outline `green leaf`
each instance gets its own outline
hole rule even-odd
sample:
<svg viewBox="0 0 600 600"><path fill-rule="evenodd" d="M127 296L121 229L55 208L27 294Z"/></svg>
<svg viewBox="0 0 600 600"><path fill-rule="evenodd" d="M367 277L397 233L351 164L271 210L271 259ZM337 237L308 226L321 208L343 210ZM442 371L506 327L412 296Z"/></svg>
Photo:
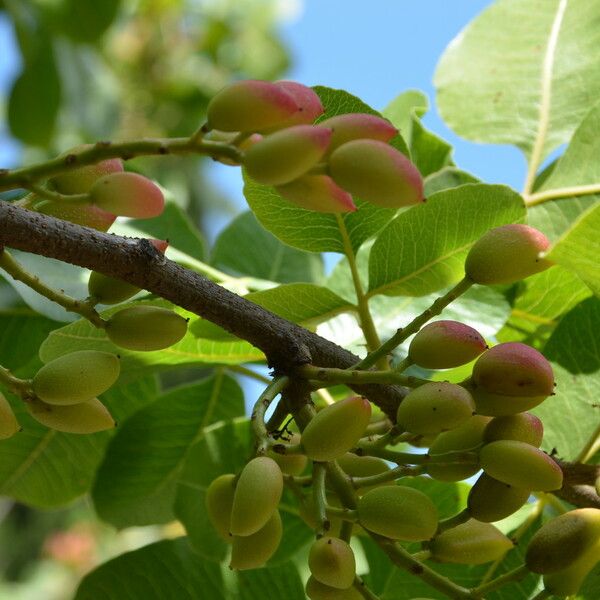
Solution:
<svg viewBox="0 0 600 600"><path fill-rule="evenodd" d="M600 140L598 134L600 130L600 103L597 103L588 113L575 132L564 154L559 158L551 172L536 191L542 191L573 186L596 184L600 182L600 166L595 158L600 151Z"/></svg>
<svg viewBox="0 0 600 600"><path fill-rule="evenodd" d="M480 183L476 177L469 173L452 166L447 166L425 178L424 187L425 196L428 197L439 191L460 186L469 183Z"/></svg>
<svg viewBox="0 0 600 600"><path fill-rule="evenodd" d="M553 246L547 255L549 259L576 273L596 294L600 296L600 235L600 206L594 205L581 215Z"/></svg>
<svg viewBox="0 0 600 600"><path fill-rule="evenodd" d="M61 100L61 85L55 62L53 49L51 43L45 39L36 45L36 53L29 53L23 70L14 82L8 101L7 116L11 133L18 139L26 144L38 146L48 146L53 136Z"/></svg>
<svg viewBox="0 0 600 600"><path fill-rule="evenodd" d="M66 34L72 39L79 42L92 43L98 41L111 25L118 13L121 2L120 0L103 0L100 3L95 0L65 0L63 4L63 28Z"/></svg>
<svg viewBox="0 0 600 600"><path fill-rule="evenodd" d="M600 42L600 14L595 3L584 0L499 0L491 5L470 23L448 46L437 67L434 80L438 92L437 101L443 119L458 134L473 141L516 145L529 157L532 153L536 137L541 133L541 159L568 140L589 109L590 101L600 96L600 81L596 51ZM553 44L551 33L554 26L557 34ZM547 118L547 129L541 124Z"/></svg>
<svg viewBox="0 0 600 600"><path fill-rule="evenodd" d="M114 558L87 575L80 584L74 600L280 600L304 600L303 586L296 566L290 562L270 568L230 573L224 565L204 559L193 552L186 537L171 540L164 540Z"/></svg>
<svg viewBox="0 0 600 600"><path fill-rule="evenodd" d="M562 315L570 310L580 302L591 295L589 288L573 273L557 265L522 281L519 286L519 294L514 303L512 313L501 341L514 341L518 339L525 343L538 347L545 342L556 326Z"/></svg>
<svg viewBox="0 0 600 600"><path fill-rule="evenodd" d="M227 600L231 598L224 582L220 564L204 560L192 551L186 537L170 540L164 540L114 558L85 576L80 585L75 596L75 600L197 600L202 597L217 600Z"/></svg>
<svg viewBox="0 0 600 600"><path fill-rule="evenodd" d="M190 320L187 334L180 342L166 349L150 352L140 352L127 350L114 345L108 338L103 330L96 329L87 321L82 319L59 329L53 330L40 348L40 357L46 363L68 351L85 350L98 350L117 353L121 356L121 376L126 379L130 379L163 370L183 366L193 366L200 363L211 364L239 364L247 362L260 361L264 358L263 354L247 342L239 341L220 341L197 339L193 333L195 323L199 318L181 309L177 309L178 313ZM171 307L169 303L163 300L144 301L121 305L103 312L102 316L107 316L128 306L150 305L154 306Z"/></svg>
<svg viewBox="0 0 600 600"><path fill-rule="evenodd" d="M389 119L396 128L398 128L405 140L412 140L413 116L420 117L426 114L429 109L429 101L427 95L423 92L419 90L407 90L400 94L383 109L382 114L385 118Z"/></svg>
<svg viewBox="0 0 600 600"><path fill-rule="evenodd" d="M34 362L33 368L35 369L41 365L38 358L38 350L40 345L46 338L51 331L57 327L56 323L25 309L12 311L0 313L0 364L6 368L15 371L18 376L25 377L30 377L35 373L30 368L24 368L30 361Z"/></svg>
<svg viewBox="0 0 600 600"><path fill-rule="evenodd" d="M42 508L50 508L66 504L89 490L108 441L114 433L107 431L87 435L67 434L48 429L29 416L22 402L11 397L14 412L24 430L9 439L0 441L0 493L30 505ZM157 394L156 383L152 377L129 385L114 387L100 397L118 423L124 421L127 417L153 400Z"/></svg>
<svg viewBox="0 0 600 600"><path fill-rule="evenodd" d="M379 235L373 246L369 266L369 296L380 294L416 296L428 294L458 281L464 274L464 260L471 245L492 227L523 220L525 212L523 202L519 195L505 186L477 184L470 184L440 192L429 198L426 204L414 207L398 216Z"/></svg>
<svg viewBox="0 0 600 600"><path fill-rule="evenodd" d="M239 416L244 413L244 399L242 391L234 379L220 373L204 381L171 390L127 420L111 441L103 461L98 470L92 494L97 513L104 520L119 528L169 522L174 519L172 508L175 496L177 479L189 447L201 437L205 427L214 422Z"/></svg>
<svg viewBox="0 0 600 600"><path fill-rule="evenodd" d="M579 219L581 215L589 210L599 202L600 198L596 196L582 196L580 197L570 198L547 202L536 205L528 209L527 221L529 225L543 232L551 242L555 242L559 240L564 233L570 229L573 224Z"/></svg>
<svg viewBox="0 0 600 600"><path fill-rule="evenodd" d="M344 253L344 239L346 234L354 251L364 242L384 226L397 213L396 209L383 208L355 199L358 210L351 213L345 213L341 218L347 231L341 230L336 215L319 213L303 209L285 200L270 186L259 185L245 176L244 194L250 207L262 225L286 244L309 252L335 252ZM326 111L322 119L341 114L359 112L379 114L357 98L343 91L317 86L315 89L321 98ZM390 143L405 154L409 154L405 144L400 136L396 136Z"/></svg>
<svg viewBox="0 0 600 600"><path fill-rule="evenodd" d="M181 207L172 201L166 203L163 212L160 216L150 219L129 220L129 225L145 233L150 237L169 241L169 246L179 250L198 260L203 260L206 253L204 240L199 230ZM116 231L114 225L112 231Z"/></svg>
<svg viewBox="0 0 600 600"><path fill-rule="evenodd" d="M425 128L420 119L429 109L429 101L425 94L416 90L409 90L401 94L386 107L382 114L387 118L399 129L409 146L411 159L424 177L452 164L451 154L452 146Z"/></svg>
<svg viewBox="0 0 600 600"><path fill-rule="evenodd" d="M261 226L252 212L247 211L235 218L223 231L216 240L211 257L211 264L221 270L236 276L249 276L282 283L301 282L321 283L323 279L323 262L320 256L310 253L305 253L282 243L272 234Z"/></svg>
<svg viewBox="0 0 600 600"><path fill-rule="evenodd" d="M73 265L39 255L11 250L11 255L30 273L38 276L43 283L53 288L62 290L68 295L74 298L84 298L88 296L87 283L88 276L86 271ZM80 317L68 312L61 306L49 300L36 292L26 285L14 279L0 268L0 274L17 292L26 304L35 311L54 321L72 321Z"/></svg>
<svg viewBox="0 0 600 600"><path fill-rule="evenodd" d="M543 449L550 450L555 447L560 457L570 461L575 458L598 424L598 411L597 404L600 393L600 350L597 339L597 332L600 327L600 299L593 297L583 301L565 315L553 333L545 347L544 354L553 364L557 386L555 396L549 398L533 411L541 418L544 424L544 436Z"/></svg>

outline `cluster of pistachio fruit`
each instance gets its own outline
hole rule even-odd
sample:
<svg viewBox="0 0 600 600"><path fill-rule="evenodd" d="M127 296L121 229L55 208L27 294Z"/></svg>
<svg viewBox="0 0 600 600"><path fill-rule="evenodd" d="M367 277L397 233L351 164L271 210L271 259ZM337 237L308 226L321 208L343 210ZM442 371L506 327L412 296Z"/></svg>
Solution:
<svg viewBox="0 0 600 600"><path fill-rule="evenodd" d="M241 152L240 160L250 178L261 184L272 185L283 198L305 209L329 213L356 211L353 196L383 207L402 207L423 201L423 183L420 173L410 160L389 143L399 132L390 122L376 115L361 113L342 114L313 123L325 113L320 99L312 89L296 82L281 81L274 83L256 80L243 80L227 86L210 100L207 110L207 138L238 145Z"/></svg>
<svg viewBox="0 0 600 600"><path fill-rule="evenodd" d="M428 370L449 369L473 363L470 377L459 383L419 380L398 406L395 424L389 423L379 436L373 434L374 423L370 403L364 397L349 397L318 410L285 444L275 434L268 445L245 465L239 474L223 474L208 486L205 502L208 516L221 538L231 544L230 568L243 570L262 567L276 551L283 533L278 508L286 481L299 498L301 518L317 533L308 555L309 577L305 591L311 600L364 598L356 583L356 560L348 539L353 532L395 542L421 542L423 560L472 565L500 560L515 544L493 524L513 514L530 499L531 492L548 492L562 488L564 474L556 462L539 448L543 435L542 421L529 411L554 394L555 383L551 365L540 352L522 343L502 343L489 348L481 335L469 325L442 319L423 326L411 340L405 365L412 364ZM562 598L576 592L586 575L600 559L600 509L576 509L546 523L531 540L526 553L526 569L543 575L547 591ZM466 279L481 284L512 283L551 266L543 256L550 243L539 231L525 225L515 224L492 229L472 246L465 263ZM451 519L441 520L431 497L407 483L407 477L425 477L444 482L462 481L475 475L482 471L469 492L466 508ZM401 442L429 449L425 455L393 450ZM298 493L299 485L312 485L311 494ZM347 490L340 493L340 476Z"/></svg>

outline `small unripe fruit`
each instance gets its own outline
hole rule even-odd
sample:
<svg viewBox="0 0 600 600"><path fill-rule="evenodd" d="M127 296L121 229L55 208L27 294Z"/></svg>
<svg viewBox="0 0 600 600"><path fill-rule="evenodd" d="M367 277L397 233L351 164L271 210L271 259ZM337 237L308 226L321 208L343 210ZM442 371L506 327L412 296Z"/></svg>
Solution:
<svg viewBox="0 0 600 600"><path fill-rule="evenodd" d="M481 564L499 559L514 546L511 540L492 525L478 521L473 518L464 523L443 532L432 540L429 549L434 559L443 562L474 565Z"/></svg>
<svg viewBox="0 0 600 600"><path fill-rule="evenodd" d="M86 204L71 204L63 202L45 201L34 205L33 210L38 212L80 225L92 228L103 232L107 231L116 219L116 215L112 214L92 205Z"/></svg>
<svg viewBox="0 0 600 600"><path fill-rule="evenodd" d="M355 446L362 436L369 422L371 414L371 404L363 397L351 397L328 406L324 408L311 420L302 433L301 442L307 456L316 461L331 461L341 456Z"/></svg>
<svg viewBox="0 0 600 600"><path fill-rule="evenodd" d="M400 486L382 486L368 492L358 500L358 516L360 524L366 529L384 536L394 539L408 541L423 541L431 539L434 535L438 526L438 520L437 509L429 497L416 489Z"/></svg>
<svg viewBox="0 0 600 600"><path fill-rule="evenodd" d="M474 388L470 385L469 389L475 402L476 410L477 414L489 416L509 416L524 412L541 404L547 397L546 395L538 396L516 396L491 393L486 391L482 387Z"/></svg>
<svg viewBox="0 0 600 600"><path fill-rule="evenodd" d="M376 457L368 456L358 456L352 453L346 453L337 459L338 464L349 477L367 477L377 475L388 472L390 468L385 460ZM358 494L378 486L372 486L370 487L364 487L357 490ZM384 483L389 484L394 485L393 481Z"/></svg>
<svg viewBox="0 0 600 600"><path fill-rule="evenodd" d="M544 524L535 534L530 541L526 551L525 560L528 568L535 573L550 573L566 569L596 545L600 544L600 509L592 508L580 508L565 513Z"/></svg>
<svg viewBox="0 0 600 600"><path fill-rule="evenodd" d="M325 152L331 137L331 131L318 126L308 125L298 125L277 132L265 137L249 149L245 154L244 165L249 176L257 182L268 185L280 185L288 183L304 174L320 161Z"/></svg>
<svg viewBox="0 0 600 600"><path fill-rule="evenodd" d="M306 586L306 594L310 600L364 600L363 596L354 586L344 590L326 585L318 581L315 577L311 576L308 580Z"/></svg>
<svg viewBox="0 0 600 600"><path fill-rule="evenodd" d="M160 215L164 208L164 197L159 187L147 178L136 173L124 172L106 175L95 182L91 188L89 194L91 203L105 210L118 215L137 218L150 218Z"/></svg>
<svg viewBox="0 0 600 600"><path fill-rule="evenodd" d="M232 538L229 533L230 531L231 515L235 488L234 487L235 475L231 474L226 474L220 476L213 480L207 489L205 499L207 514L213 526L221 538L228 543L232 543Z"/></svg>
<svg viewBox="0 0 600 600"><path fill-rule="evenodd" d="M531 488L520 488L501 482L483 472L469 492L467 506L472 517L483 522L492 522L501 520L517 511L529 498Z"/></svg>
<svg viewBox="0 0 600 600"><path fill-rule="evenodd" d="M279 466L272 458L261 456L251 460L243 469L238 480L235 491L231 516L231 525L230 534L237 536L248 536L254 534L263 527L276 511L283 491L283 475Z"/></svg>
<svg viewBox="0 0 600 600"><path fill-rule="evenodd" d="M88 192L96 180L106 175L123 171L123 162L119 159L115 158L102 161L98 163L81 167L55 176L50 181L54 188L59 192L65 194L79 194ZM60 156L66 160L68 156L77 156L77 154L92 147L89 143L75 147Z"/></svg>
<svg viewBox="0 0 600 600"><path fill-rule="evenodd" d="M136 295L142 289L127 282L107 276L96 271L92 271L88 281L88 291L91 298L98 303L110 305L122 302ZM167 241L155 239L151 239L150 241L158 251L164 253L168 245Z"/></svg>
<svg viewBox="0 0 600 600"><path fill-rule="evenodd" d="M114 428L116 424L106 407L96 397L84 402L73 405L56 405L48 404L39 400L34 400L27 402L26 406L32 417L42 424L52 429L66 433L89 434Z"/></svg>
<svg viewBox="0 0 600 600"><path fill-rule="evenodd" d="M33 390L37 397L49 404L64 405L70 405L84 402L104 392L112 386L118 378L120 371L120 362L117 356L110 353L90 350L69 353L53 360L42 367L35 375L32 382Z"/></svg>
<svg viewBox="0 0 600 600"><path fill-rule="evenodd" d="M489 285L513 283L549 268L553 263L539 256L550 247L550 241L539 231L524 224L511 224L491 229L473 245L467 256L465 264L466 276L476 283Z"/></svg>
<svg viewBox="0 0 600 600"><path fill-rule="evenodd" d="M136 306L121 310L111 316L106 323L105 330L110 340L117 345L127 349L141 351L151 351L163 349L173 345L183 338L187 330L187 320L174 312L165 308L149 306Z"/></svg>
<svg viewBox="0 0 600 600"><path fill-rule="evenodd" d="M441 320L429 324L422 328L412 340L409 349L409 357L416 365L428 369L449 369L469 363L487 349L487 345L484 339L474 328L456 321L446 320Z"/></svg>
<svg viewBox="0 0 600 600"><path fill-rule="evenodd" d="M289 94L294 100L298 106L298 111L293 114L282 126L286 127L303 124L313 124L317 117L323 114L324 108L318 95L309 87L294 81L276 81L275 85Z"/></svg>
<svg viewBox="0 0 600 600"><path fill-rule="evenodd" d="M549 491L561 488L563 480L562 471L555 461L539 449L523 442L508 440L500 440L483 446L480 452L480 463L483 470L493 478L508 484L537 491Z"/></svg>
<svg viewBox="0 0 600 600"><path fill-rule="evenodd" d="M473 367L472 382L475 387L481 387L486 392L510 396L548 396L554 392L554 377L551 365L542 354L530 346L517 342L500 343L480 356Z"/></svg>
<svg viewBox="0 0 600 600"><path fill-rule="evenodd" d="M20 426L9 403L4 395L0 391L0 440L9 438L22 429Z"/></svg>
<svg viewBox="0 0 600 600"><path fill-rule="evenodd" d="M465 452L478 450L483 442L483 433L490 419L476 414L463 424L452 430L439 434L430 447L428 455L436 458L450 452ZM435 479L442 481L460 481L472 476L480 470L479 464L456 463L456 464L427 465L427 473Z"/></svg>
<svg viewBox="0 0 600 600"><path fill-rule="evenodd" d="M411 391L402 401L397 412L397 423L409 432L420 434L432 434L453 429L469 420L474 413L475 407L473 400L469 392L461 386L445 382L429 382Z"/></svg>
<svg viewBox="0 0 600 600"><path fill-rule="evenodd" d="M229 569L240 570L255 569L263 566L273 555L276 551L280 543L283 531L281 518L279 512L275 510L263 527L253 534L246 536L234 536L232 543L232 551Z"/></svg>
<svg viewBox="0 0 600 600"><path fill-rule="evenodd" d="M355 577L356 566L354 554L348 543L340 539L332 537L322 537L313 544L309 552L308 564L313 577L323 584L340 589L347 589L352 585Z"/></svg>
<svg viewBox="0 0 600 600"><path fill-rule="evenodd" d="M303 454L291 454L285 455L269 450L268 455L271 458L279 465L283 473L296 476L300 475L305 469L308 463L308 458ZM300 443L300 434L294 433L291 437L289 443L293 445Z"/></svg>
<svg viewBox="0 0 600 600"><path fill-rule="evenodd" d="M348 142L359 139L366 139L377 140L386 143L398 134L398 130L387 120L375 115L360 113L349 113L335 116L320 122L318 125L331 129L333 133L330 145L328 149L328 154L331 154L335 149Z"/></svg>
<svg viewBox="0 0 600 600"><path fill-rule="evenodd" d="M390 208L396 208L418 203L424 200L422 177L412 162L396 149L386 143L375 140L355 140L338 147L329 158L329 172L335 182L354 196L377 205Z"/></svg>
<svg viewBox="0 0 600 600"><path fill-rule="evenodd" d="M270 82L257 80L244 80L230 84L217 93L210 101L207 108L207 120L210 128L226 131L257 132L282 125L295 115L299 110L299 106L290 93L283 87Z"/></svg>
<svg viewBox="0 0 600 600"><path fill-rule="evenodd" d="M276 186L277 192L285 199L305 209L325 213L335 213L356 211L356 207L350 194L335 184L331 178L325 175L305 175L284 185Z"/></svg>
<svg viewBox="0 0 600 600"><path fill-rule="evenodd" d="M540 447L543 437L543 425L541 420L533 414L525 412L514 415L497 417L493 419L488 423L483 436L485 443L489 443L501 440L513 440L523 442L536 447Z"/></svg>

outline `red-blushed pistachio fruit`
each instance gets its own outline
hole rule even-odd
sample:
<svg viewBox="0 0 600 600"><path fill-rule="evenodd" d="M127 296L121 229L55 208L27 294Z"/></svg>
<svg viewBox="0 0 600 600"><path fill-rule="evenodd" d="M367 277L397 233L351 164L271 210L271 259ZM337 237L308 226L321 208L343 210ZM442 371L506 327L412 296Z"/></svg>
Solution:
<svg viewBox="0 0 600 600"><path fill-rule="evenodd" d="M403 399L398 408L397 415L397 421L399 425L409 432L420 434L432 434L453 429L469 420L474 413L475 407L472 397L466 389L458 385L446 382L429 382L414 389Z"/></svg>
<svg viewBox="0 0 600 600"><path fill-rule="evenodd" d="M28 401L26 405L30 415L40 423L50 428L61 432L79 434L89 434L114 428L116 424L106 407L95 397L82 403L71 405L52 405L36 399Z"/></svg>
<svg viewBox="0 0 600 600"><path fill-rule="evenodd" d="M487 425L483 435L485 443L501 440L514 440L523 442L536 447L540 447L543 437L543 425L541 420L536 416L530 413L525 412L514 415L496 417L490 421Z"/></svg>
<svg viewBox="0 0 600 600"><path fill-rule="evenodd" d="M313 124L317 117L323 114L324 108L318 95L309 87L294 81L287 81L284 80L275 82L275 85L284 90L292 96L299 108L297 112L293 114L283 126L287 127L302 124Z"/></svg>
<svg viewBox="0 0 600 600"><path fill-rule="evenodd" d="M92 271L88 281L88 291L91 298L97 303L111 305L120 303L136 295L141 289L127 282L107 276L96 271ZM168 242L163 240L153 239L149 239L150 243L160 252L164 254L168 246Z"/></svg>
<svg viewBox="0 0 600 600"><path fill-rule="evenodd" d="M562 488L563 477L562 471L556 462L542 451L526 443L512 440L501 440L484 445L480 452L480 464L484 471L493 478L508 484L537 491L550 491Z"/></svg>
<svg viewBox="0 0 600 600"><path fill-rule="evenodd" d="M32 388L37 397L49 404L70 405L84 402L104 392L112 386L119 377L120 369L120 362L117 356L107 352L88 350L83 350L69 353L53 360L44 365L35 375L32 381Z"/></svg>
<svg viewBox="0 0 600 600"><path fill-rule="evenodd" d="M262 528L252 534L245 536L233 536L231 560L229 567L234 570L240 570L255 569L263 566L273 555L277 549L280 543L283 530L281 518L279 513L276 509Z"/></svg>
<svg viewBox="0 0 600 600"><path fill-rule="evenodd" d="M472 384L476 387L481 387L486 392L510 396L550 396L554 390L554 376L551 365L542 354L530 346L517 342L500 343L483 353L475 363L472 374Z"/></svg>
<svg viewBox="0 0 600 600"><path fill-rule="evenodd" d="M466 275L473 281L480 284L506 284L513 283L551 267L552 263L546 259L539 257L550 247L550 242L543 233L531 227L521 224L510 224L492 229L485 234L473 245L466 258L465 267Z"/></svg>
<svg viewBox="0 0 600 600"><path fill-rule="evenodd" d="M326 585L320 582L312 575L308 580L306 586L306 594L310 600L364 600L363 596L354 586L344 590Z"/></svg>
<svg viewBox="0 0 600 600"><path fill-rule="evenodd" d="M551 573L568 568L592 548L600 544L600 509L594 508L580 508L562 514L543 525L532 537L527 548L525 559L528 568L535 573Z"/></svg>
<svg viewBox="0 0 600 600"><path fill-rule="evenodd" d="M538 396L517 396L497 394L487 392L482 387L474 388L468 385L468 388L474 398L477 414L489 416L506 416L513 415L527 411L542 403L547 397L546 395Z"/></svg>
<svg viewBox="0 0 600 600"><path fill-rule="evenodd" d="M277 192L285 199L305 209L325 213L351 212L356 210L351 195L340 187L329 177L325 175L305 175L284 185L276 186Z"/></svg>
<svg viewBox="0 0 600 600"><path fill-rule="evenodd" d="M277 132L267 136L255 144L245 153L244 166L249 176L257 182L268 185L280 185L285 184L303 175L320 161L328 145L331 135L331 131L317 126L309 125L298 125Z"/></svg>
<svg viewBox="0 0 600 600"><path fill-rule="evenodd" d="M49 181L55 190L63 194L80 194L88 192L95 181L106 175L123 171L123 164L121 160L117 158L113 158L93 164L70 170L62 174L57 175ZM67 163L71 164L73 162L68 157L75 156L85 150L92 148L91 144L83 144L75 147L65 153L61 154L59 158L64 158Z"/></svg>
<svg viewBox="0 0 600 600"><path fill-rule="evenodd" d="M229 533L230 529L231 517L235 487L234 488L235 474L224 474L213 480L207 489L205 500L208 518L220 537L229 544L234 540Z"/></svg>
<svg viewBox="0 0 600 600"><path fill-rule="evenodd" d="M377 140L386 143L398 134L398 130L387 120L378 116L364 113L349 113L335 116L320 122L319 125L331 129L333 133L330 145L328 149L328 154L331 154L335 149L348 142L359 139L366 139Z"/></svg>
<svg viewBox="0 0 600 600"><path fill-rule="evenodd" d="M419 366L428 369L445 369L452 368L469 363L487 349L487 344L481 335L473 328L460 322L449 320L441 320L426 325L415 335L410 344L409 351L409 356L412 361Z"/></svg>
<svg viewBox="0 0 600 600"><path fill-rule="evenodd" d="M401 486L384 486L373 489L359 498L357 507L359 522L365 529L393 539L408 541L423 541L431 539L434 535L438 526L438 518L437 509L429 497L422 492L412 488Z"/></svg>
<svg viewBox="0 0 600 600"><path fill-rule="evenodd" d="M175 344L183 338L187 330L187 320L171 310L162 307L146 306L133 306L119 311L111 316L106 323L105 330L110 340L115 344L127 349L141 351L151 351L163 349Z"/></svg>
<svg viewBox="0 0 600 600"><path fill-rule="evenodd" d="M429 455L437 459L449 452L462 452L477 451L483 443L483 433L490 420L489 417L475 415L458 427L450 431L440 433L430 446ZM443 481L460 481L472 476L480 470L479 464L456 463L454 464L427 464L427 473L435 479Z"/></svg>
<svg viewBox="0 0 600 600"><path fill-rule="evenodd" d="M323 408L309 423L304 430L301 437L301 443L308 457L317 461L329 461L340 457L356 445L362 436L369 422L371 414L371 405L367 399L360 397L351 397Z"/></svg>
<svg viewBox="0 0 600 600"><path fill-rule="evenodd" d="M481 564L501 559L513 546L512 541L491 524L478 521L474 519L470 519L464 523L443 532L432 540L429 547L433 559L442 562L473 565Z"/></svg>
<svg viewBox="0 0 600 600"><path fill-rule="evenodd" d="M313 577L323 584L340 589L347 589L352 585L355 577L356 566L354 554L349 544L341 539L327 536L319 539L313 543L309 552L308 565Z"/></svg>
<svg viewBox="0 0 600 600"><path fill-rule="evenodd" d="M257 80L243 80L228 85L216 94L210 101L207 107L207 121L210 128L233 132L256 132L282 125L299 111L299 107L293 96L282 87L270 82Z"/></svg>
<svg viewBox="0 0 600 600"><path fill-rule="evenodd" d="M235 491L231 516L231 526L230 533L235 536L249 536L263 528L276 511L283 491L283 476L279 465L271 458L264 456L259 456L248 462L242 471L238 480Z"/></svg>
<svg viewBox="0 0 600 600"><path fill-rule="evenodd" d="M470 490L467 503L471 516L479 521L486 522L492 522L501 520L517 511L528 499L532 488L522 488L501 482L483 472Z"/></svg>
<svg viewBox="0 0 600 600"><path fill-rule="evenodd" d="M105 232L109 229L116 219L116 215L103 210L98 207L88 204L71 204L67 202L59 202L45 200L34 203L30 209L59 219Z"/></svg>
<svg viewBox="0 0 600 600"><path fill-rule="evenodd" d="M94 183L89 192L91 202L102 209L118 215L137 218L150 218L160 215L164 208L164 197L159 187L146 177L135 173L124 172L110 174L101 178Z"/></svg>
<svg viewBox="0 0 600 600"><path fill-rule="evenodd" d="M21 428L8 401L4 395L0 392L0 440L7 439L11 437L21 429Z"/></svg>
<svg viewBox="0 0 600 600"><path fill-rule="evenodd" d="M329 158L329 173L336 183L356 197L383 207L394 208L420 203L424 200L422 179L418 170L412 162L396 149L386 143L376 140L361 139L346 143L337 148Z"/></svg>

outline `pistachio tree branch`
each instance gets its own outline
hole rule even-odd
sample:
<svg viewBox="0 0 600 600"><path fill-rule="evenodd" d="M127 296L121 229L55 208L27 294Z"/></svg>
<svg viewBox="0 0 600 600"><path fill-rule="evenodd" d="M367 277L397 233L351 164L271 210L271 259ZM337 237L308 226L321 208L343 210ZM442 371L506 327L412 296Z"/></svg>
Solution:
<svg viewBox="0 0 600 600"><path fill-rule="evenodd" d="M0 202L0 247L5 246L45 256L97 271L111 277L121 279L164 298L181 307L215 323L236 336L249 342L264 352L270 365L279 374L288 374L301 365L312 363L322 367L347 368L359 361L358 357L335 344L227 290L204 277L169 260L156 250L149 241L127 238L104 233L27 210L7 202ZM393 418L406 391L403 387L370 383L351 386L354 391L365 396Z"/></svg>

